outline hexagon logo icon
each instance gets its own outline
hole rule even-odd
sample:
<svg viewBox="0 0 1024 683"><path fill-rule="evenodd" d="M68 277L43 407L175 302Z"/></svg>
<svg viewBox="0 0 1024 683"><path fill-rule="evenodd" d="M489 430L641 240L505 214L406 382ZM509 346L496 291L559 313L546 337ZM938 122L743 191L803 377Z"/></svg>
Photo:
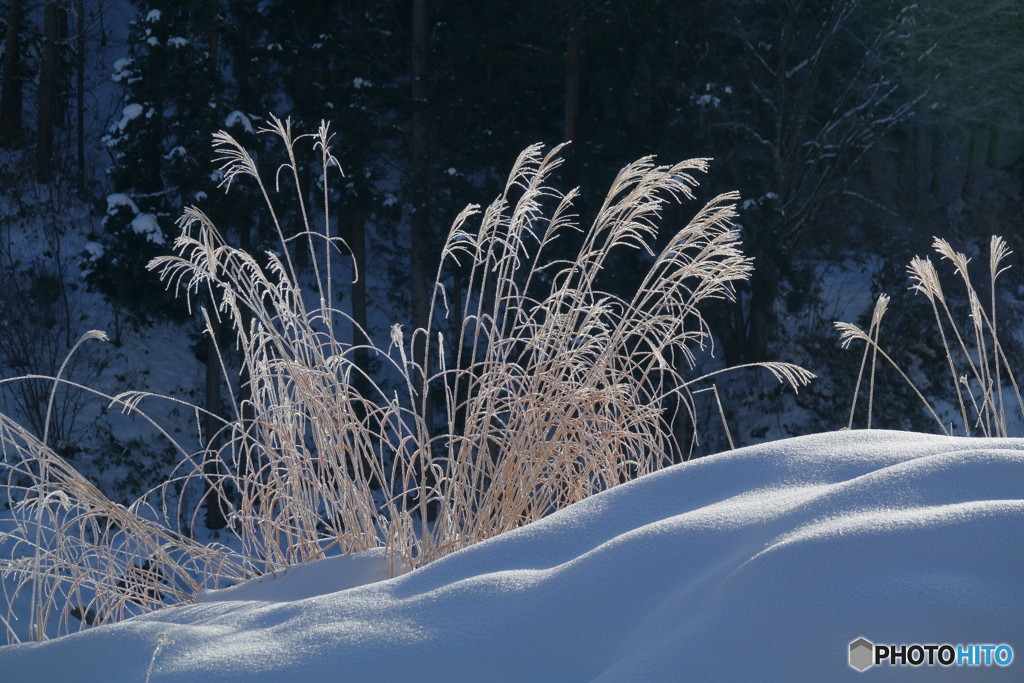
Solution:
<svg viewBox="0 0 1024 683"><path fill-rule="evenodd" d="M849 643L849 665L861 673L873 665L874 653L874 645L865 638L861 637Z"/></svg>

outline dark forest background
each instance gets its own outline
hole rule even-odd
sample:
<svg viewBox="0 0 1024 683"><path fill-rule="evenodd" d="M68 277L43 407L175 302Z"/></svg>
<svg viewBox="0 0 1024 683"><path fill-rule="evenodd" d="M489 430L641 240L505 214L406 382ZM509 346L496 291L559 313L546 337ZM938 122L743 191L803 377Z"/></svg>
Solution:
<svg viewBox="0 0 1024 683"><path fill-rule="evenodd" d="M719 364L778 359L804 364L822 379L797 398L750 377L721 386L738 442L844 426L859 353L841 353L832 323L837 314L867 316L873 296L884 290L896 296L884 340L894 351L913 355L921 372L942 371L938 341L929 340L927 310L906 291L905 264L938 235L979 256L991 233L1000 234L1020 254L1024 137L1024 6L1016 0L910 0L464 1L421 0L325 2L314 0L9 0L0 7L2 89L0 93L0 180L3 192L0 234L0 362L6 374L53 373L85 325L105 327L117 344L134 331L173 320L199 360L211 359L196 335L197 322L143 266L170 248L183 206L197 203L241 246L259 250L271 230L255 188L240 185L223 194L210 145L212 133L226 128L270 171L283 160L257 131L269 113L290 118L297 134L330 120L344 175L332 179L333 215L365 279L338 290L338 304L366 328L384 334L392 320L423 327L442 238L466 203L487 203L499 193L517 153L530 143L572 141L559 184L582 187L581 216L593 215L617 170L644 154L669 162L697 156L715 159L700 196L738 189L743 198L739 222L757 273L740 291L738 304L712 312ZM874 426L912 428L925 423L894 383ZM46 388L7 398L24 420L40 426ZM607 275L616 286L628 287L645 258L639 253ZM84 448L69 413L63 449L71 455ZM209 381L196 389L197 400L213 407L225 401ZM103 370L83 363L76 371L84 381ZM1002 291L1014 320L1018 291ZM312 153L303 161L314 178L319 161ZM87 302L92 312L75 316L73 301ZM665 221L682 220L698 208L690 205ZM12 235L31 233L29 250ZM837 273L855 285L836 286Z"/></svg>

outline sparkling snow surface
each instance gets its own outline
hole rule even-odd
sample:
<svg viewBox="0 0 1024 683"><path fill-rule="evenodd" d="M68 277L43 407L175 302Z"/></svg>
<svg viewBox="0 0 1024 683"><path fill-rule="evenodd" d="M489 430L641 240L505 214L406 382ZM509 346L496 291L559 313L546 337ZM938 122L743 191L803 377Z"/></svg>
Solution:
<svg viewBox="0 0 1024 683"><path fill-rule="evenodd" d="M520 530L480 544L404 576L341 590L386 574L383 554L329 559L223 591L203 594L198 601L53 641L0 648L0 677L5 680L144 681L152 659L152 681L236 680L241 681L581 681L1024 680L1024 441L950 438L895 432L855 430L784 440L708 457L622 485ZM875 643L1006 643L1014 648L1015 660L1009 667L875 667L862 674L847 666L848 643L861 636Z"/></svg>

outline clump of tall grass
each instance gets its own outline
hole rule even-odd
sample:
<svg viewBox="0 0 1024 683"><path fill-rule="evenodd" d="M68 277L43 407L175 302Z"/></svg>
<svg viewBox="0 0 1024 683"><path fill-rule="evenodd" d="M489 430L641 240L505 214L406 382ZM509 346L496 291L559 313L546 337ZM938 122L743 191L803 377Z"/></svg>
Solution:
<svg viewBox="0 0 1024 683"><path fill-rule="evenodd" d="M562 148L527 147L516 161L503 191L487 208L470 205L456 217L441 253L426 329L392 328L388 345L355 345L351 338L371 338L332 300L344 242L333 233L327 178L340 166L330 153L331 132L325 123L314 135L294 136L289 122L273 118L263 131L279 138L288 160L267 183L252 156L226 132L214 136L225 185L251 181L262 194L278 240L277 249L257 256L231 246L209 216L194 207L185 210L173 253L149 264L172 287L201 309L212 337L215 318L234 327L241 360L241 397L218 433L204 435L209 448L183 458L175 477L159 492L163 508L123 509L108 501L46 447L22 430L4 433L7 467L32 481L19 503L37 519L55 504L51 536L74 550L54 557L52 576L72 598L78 589L77 567L107 568L104 543L122 553L110 575L158 575L161 588L142 582L133 594L148 610L156 593L184 600L213 574L230 581L325 556L386 546L397 563L414 567L537 519L590 495L687 457L693 442L678 443L670 424L681 409L698 433L694 395L712 376L691 377L698 351L711 345L712 334L698 307L707 300L733 297L733 284L752 272L732 225L736 193L714 198L655 251L657 224L667 203L694 199L695 174L708 170L704 158L664 166L644 157L618 173L592 225L582 230L573 208L578 191L561 192L550 185ZM220 500L242 549L208 548L149 520L157 510L165 520L199 515L168 491L202 487L205 501ZM611 254L621 249L645 250L653 264L634 293L625 296L602 290L598 282ZM309 207L295 151L302 140L310 140L320 163L319 207ZM282 172L290 175L301 226L288 231L270 192ZM90 578L92 612L101 620L118 619L119 586ZM32 565L4 567L21 573L36 595L55 595L53 586L33 583L49 577L36 552ZM814 376L790 363L765 363L760 366L797 389ZM552 258L553 244L567 233L578 233L583 244L574 258ZM459 311L449 305L455 264L469 275ZM367 351L385 370L373 378L356 361ZM145 395L128 393L115 400L136 411ZM308 248L308 267L300 273L294 251ZM33 600L41 612L60 608L56 602Z"/></svg>
<svg viewBox="0 0 1024 683"><path fill-rule="evenodd" d="M36 640L73 631L86 625L108 623L174 602L190 600L200 588L233 583L253 575L254 566L246 558L224 547L199 543L163 524L144 498L127 508L111 500L48 445L46 432L40 439L8 417L0 413L0 469L7 475L0 487L13 514L13 527L0 533L4 557L0 557L0 568L6 608L0 615L0 622L8 642L17 642L21 635ZM106 338L102 332L91 331L78 342ZM89 389L58 378L52 378L54 389L63 381L82 391Z"/></svg>
<svg viewBox="0 0 1024 683"><path fill-rule="evenodd" d="M1024 403L1010 362L999 336L997 312L997 279L1010 267L1004 263L1011 253L1002 237L992 236L989 247L987 308L982 302L982 296L972 281L968 266L970 258L956 250L945 240L936 237L932 246L941 259L950 263L955 276L963 285L969 312L966 323L958 321L946 298L938 271L930 258L914 257L907 268L912 290L925 296L930 305L944 353L952 389L951 399L960 417L959 429L941 419L933 404L919 389L915 382L879 344L880 327L891 298L884 294L877 299L868 332L851 323L836 322L845 349L855 340L864 341L865 347L852 401L848 428L852 428L865 369L871 356L868 386L867 426L871 428L876 363L880 355L910 387L945 435L960 431L966 436L976 435L1004 437L1008 435L1008 414L1018 408L1024 418ZM1006 393L1013 393L1009 402Z"/></svg>

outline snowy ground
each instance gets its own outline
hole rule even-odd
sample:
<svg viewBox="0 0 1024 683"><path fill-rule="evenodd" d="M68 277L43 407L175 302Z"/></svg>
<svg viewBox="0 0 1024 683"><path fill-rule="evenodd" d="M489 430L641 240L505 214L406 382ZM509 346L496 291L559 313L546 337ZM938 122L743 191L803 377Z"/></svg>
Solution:
<svg viewBox="0 0 1024 683"><path fill-rule="evenodd" d="M112 681L175 680L424 681L573 680L1024 680L1024 439L984 440L856 430L779 441L705 458L637 480L571 507L540 522L473 547L407 575L372 583L388 571L382 555L335 558L204 596L194 604L169 609L45 643L0 648L0 676L8 680ZM1007 644L1017 656L1007 667L872 667L860 674L848 665L849 643L861 636L876 644Z"/></svg>

